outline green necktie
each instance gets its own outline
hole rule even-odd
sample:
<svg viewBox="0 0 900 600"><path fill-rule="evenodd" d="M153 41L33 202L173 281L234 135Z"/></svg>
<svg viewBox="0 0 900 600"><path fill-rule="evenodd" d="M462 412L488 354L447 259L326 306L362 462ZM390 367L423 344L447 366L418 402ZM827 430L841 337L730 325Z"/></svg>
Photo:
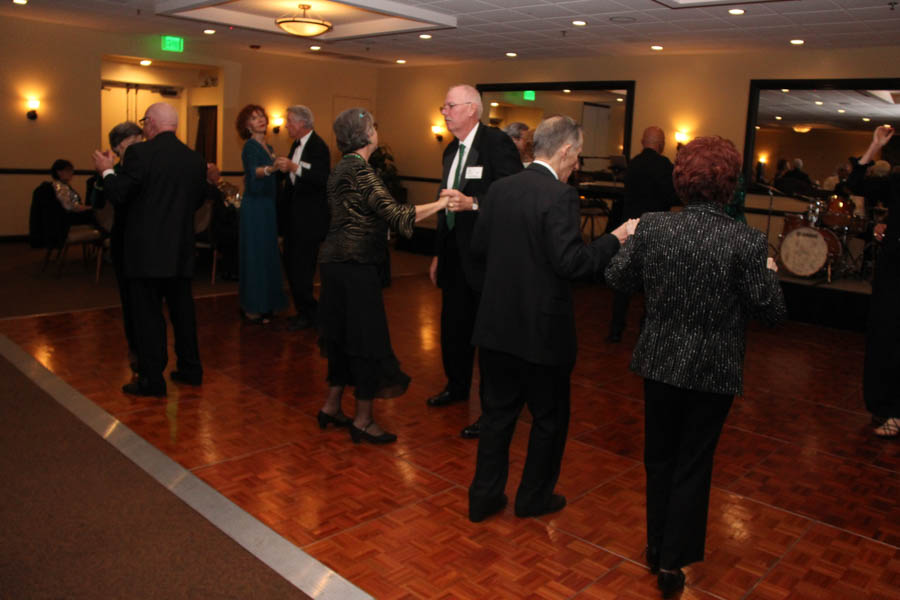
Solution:
<svg viewBox="0 0 900 600"><path fill-rule="evenodd" d="M465 148L464 144L460 143L459 146L458 162L453 181L452 189L459 189L459 187L463 164L464 160ZM455 213L447 210L445 216L448 229L453 230L455 223Z"/></svg>

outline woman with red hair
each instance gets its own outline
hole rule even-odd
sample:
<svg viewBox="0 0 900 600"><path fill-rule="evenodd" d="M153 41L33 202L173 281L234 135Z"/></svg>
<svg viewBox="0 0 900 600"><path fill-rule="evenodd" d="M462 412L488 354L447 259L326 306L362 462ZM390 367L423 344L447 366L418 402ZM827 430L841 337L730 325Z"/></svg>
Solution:
<svg viewBox="0 0 900 600"><path fill-rule="evenodd" d="M632 357L631 368L645 379L645 437L644 462L647 479L647 562L665 599L683 589L686 578L680 567L703 560L714 451L735 394L741 394L746 322L752 317L774 325L786 316L784 300L764 234L730 218L723 209L733 195L742 161L732 142L719 137L703 137L692 141L677 154L673 174L675 189L686 208L676 213L645 213L632 236L606 268L607 283L619 292L645 292L646 320Z"/></svg>

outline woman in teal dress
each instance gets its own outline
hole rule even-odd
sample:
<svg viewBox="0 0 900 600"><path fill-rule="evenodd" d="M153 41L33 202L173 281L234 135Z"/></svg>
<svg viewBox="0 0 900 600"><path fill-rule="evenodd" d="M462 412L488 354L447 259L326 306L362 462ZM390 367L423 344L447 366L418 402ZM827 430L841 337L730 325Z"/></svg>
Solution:
<svg viewBox="0 0 900 600"><path fill-rule="evenodd" d="M277 235L276 210L276 184L273 149L265 142L268 119L264 109L260 106L251 104L244 107L238 115L236 125L241 138L246 140L242 152L242 160L245 176L244 193L240 210L239 249L239 293L241 312L245 319L255 323L268 323L274 313L286 308L287 301L284 293Z"/></svg>

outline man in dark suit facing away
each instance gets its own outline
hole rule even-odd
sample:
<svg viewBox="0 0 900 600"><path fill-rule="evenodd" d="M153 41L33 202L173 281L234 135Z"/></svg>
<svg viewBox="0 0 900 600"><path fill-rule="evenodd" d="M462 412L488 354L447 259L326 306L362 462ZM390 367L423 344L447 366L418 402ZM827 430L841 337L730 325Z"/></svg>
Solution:
<svg viewBox="0 0 900 600"><path fill-rule="evenodd" d="M285 193L287 198L284 258L285 268L297 315L289 320L288 328L292 330L306 329L315 321L317 302L313 294L313 286L319 246L327 233L329 220L326 187L330 166L330 151L323 139L314 131L314 119L312 111L306 106L297 105L287 108L286 128L294 141L287 157L276 158L275 167L288 175Z"/></svg>
<svg viewBox="0 0 900 600"><path fill-rule="evenodd" d="M625 194L623 212L623 219L640 218L644 213L666 211L679 202L675 191L672 177L673 164L663 153L665 146L665 135L661 127L649 126L643 133L641 140L643 151L631 159L625 174ZM625 326L628 307L631 294L616 292L614 296L610 329L607 341L614 343L620 343Z"/></svg>
<svg viewBox="0 0 900 600"><path fill-rule="evenodd" d="M484 401L475 477L469 489L469 518L475 523L503 509L507 501L504 491L508 476L509 447L521 409L526 403L533 418L526 461L515 502L515 514L520 517L536 516L557 511L566 505L565 497L554 493L568 432L570 380L577 349L573 305L569 279L600 279L606 265L637 224L632 219L586 246L579 228L580 207L577 189L564 183L576 166L583 142L582 128L570 117L556 116L545 119L534 132L535 161L523 172L497 181L491 188L474 231L471 247L473 254L486 257L486 274L472 342L478 347L484 369Z"/></svg>
<svg viewBox="0 0 900 600"><path fill-rule="evenodd" d="M441 348L444 371L448 381L445 389L426 400L429 406L440 406L468 400L471 384L475 352L471 339L484 273L483 263L470 255L469 248L473 228L478 218L480 204L493 181L523 170L518 151L508 135L498 129L480 124L483 108L480 93L470 85L455 85L448 90L441 110L448 130L456 137L443 152L442 196L449 196L448 211L439 213L436 237L436 256L431 263L430 278L442 291L441 328ZM462 436L468 438L478 437L479 425L477 421L463 429Z"/></svg>
<svg viewBox="0 0 900 600"><path fill-rule="evenodd" d="M104 191L112 202L128 205L124 234L124 272L129 287L137 345L139 377L122 388L127 393L146 396L166 396L166 383L162 375L167 363L166 325L161 306L165 298L174 331L177 368L170 376L176 382L200 386L203 373L198 350L195 312L191 289L194 261L194 213L205 198L206 164L202 156L188 148L175 135L178 120L177 111L171 106L163 102L150 105L141 121L146 142L133 144L126 150L119 174L112 171L115 158L111 151L95 151L93 157L96 169L102 174Z"/></svg>

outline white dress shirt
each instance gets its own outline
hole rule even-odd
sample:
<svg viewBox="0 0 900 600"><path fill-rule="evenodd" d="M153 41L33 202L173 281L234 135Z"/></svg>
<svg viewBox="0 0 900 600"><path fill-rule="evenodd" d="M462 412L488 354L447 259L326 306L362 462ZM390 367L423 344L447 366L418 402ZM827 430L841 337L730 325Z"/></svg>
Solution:
<svg viewBox="0 0 900 600"><path fill-rule="evenodd" d="M480 126L480 122L474 126L465 139L460 141L464 146L464 152L461 157L459 151L456 152L454 159L450 167L445 184L445 188L449 189L453 185L453 180L459 160L463 161L462 165L465 165L465 161L470 151L476 132ZM463 171L460 180L460 187L462 187L465 179L465 171Z"/></svg>
<svg viewBox="0 0 900 600"><path fill-rule="evenodd" d="M290 172L291 183L294 184L297 177L301 176L302 172L301 157L304 147L313 131L311 130L301 138L291 158L291 161L298 166L297 170Z"/></svg>

